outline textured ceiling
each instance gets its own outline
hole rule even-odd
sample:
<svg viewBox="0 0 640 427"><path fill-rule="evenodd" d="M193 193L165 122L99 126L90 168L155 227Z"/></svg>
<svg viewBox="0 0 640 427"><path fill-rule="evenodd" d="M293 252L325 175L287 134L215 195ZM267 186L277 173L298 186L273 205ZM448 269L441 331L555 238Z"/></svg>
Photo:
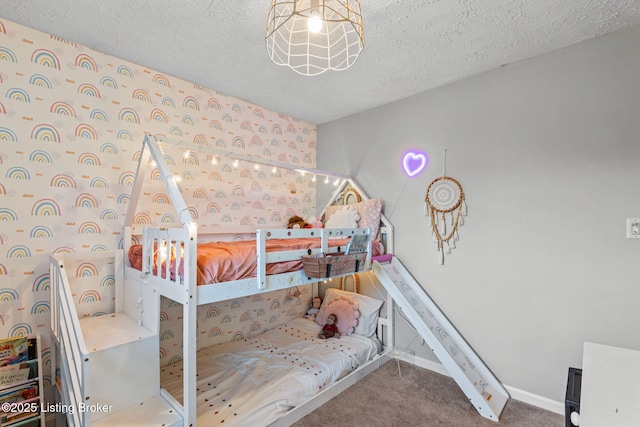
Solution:
<svg viewBox="0 0 640 427"><path fill-rule="evenodd" d="M169 75L177 77L314 124L321 124L367 110L511 63L533 57L640 23L640 0L361 0L365 31L365 49L353 67L343 72L329 72L313 77L303 77L286 68L274 64L267 58L264 37L270 0L0 0L0 17L49 33Z"/></svg>

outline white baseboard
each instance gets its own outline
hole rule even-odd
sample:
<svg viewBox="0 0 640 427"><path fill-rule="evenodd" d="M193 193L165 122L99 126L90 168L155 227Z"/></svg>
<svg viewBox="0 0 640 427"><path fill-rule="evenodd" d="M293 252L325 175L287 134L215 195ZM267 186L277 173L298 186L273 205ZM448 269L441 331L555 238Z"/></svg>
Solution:
<svg viewBox="0 0 640 427"><path fill-rule="evenodd" d="M507 385L503 385L509 393L511 398L564 416L565 410L564 403L560 402L541 396L513 387ZM415 365L438 373L447 376L451 376L442 364L419 357L412 354L408 354L400 350L396 349L395 354L396 358L406 361Z"/></svg>

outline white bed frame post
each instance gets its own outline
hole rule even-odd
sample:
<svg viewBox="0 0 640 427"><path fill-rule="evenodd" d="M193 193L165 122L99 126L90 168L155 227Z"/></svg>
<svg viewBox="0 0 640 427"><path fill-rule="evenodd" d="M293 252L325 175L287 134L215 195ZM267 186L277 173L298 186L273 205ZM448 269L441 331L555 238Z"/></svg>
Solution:
<svg viewBox="0 0 640 427"><path fill-rule="evenodd" d="M175 300L183 305L183 397L182 415L185 427L191 427L196 425L196 390L195 385L196 381L197 321L197 293L196 278L191 276L196 272L197 256L188 256L185 260L182 282L182 288L183 294L176 293L175 289L165 292L161 289L160 293ZM125 221L125 227L132 227L136 208L138 204L147 169L152 157L166 185L168 195L179 216L183 228L188 237L183 241L185 252L189 254L196 254L197 240L197 225L193 221L191 215L176 183L175 177L169 168L159 147L155 136L147 134L142 145L141 153L131 198ZM175 251L181 251L180 246L176 245ZM125 247L129 246L131 242L125 242ZM131 238L128 232L124 238Z"/></svg>

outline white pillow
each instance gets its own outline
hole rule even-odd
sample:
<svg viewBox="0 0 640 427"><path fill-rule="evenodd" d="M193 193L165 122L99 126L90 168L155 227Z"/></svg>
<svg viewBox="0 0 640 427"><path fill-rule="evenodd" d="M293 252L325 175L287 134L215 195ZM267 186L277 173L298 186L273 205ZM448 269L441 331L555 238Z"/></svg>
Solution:
<svg viewBox="0 0 640 427"><path fill-rule="evenodd" d="M330 288L325 291L325 295L321 306L324 306L330 304L332 300L337 299L344 296L353 298L357 302L360 313L360 317L357 324L354 329L354 334L356 334L367 337L371 337L375 335L377 328L377 324L379 315L379 311L383 303L384 302L364 295L332 288Z"/></svg>
<svg viewBox="0 0 640 427"><path fill-rule="evenodd" d="M358 228L358 221L360 218L356 210L352 209L345 208L335 212L329 219L325 224L325 228Z"/></svg>

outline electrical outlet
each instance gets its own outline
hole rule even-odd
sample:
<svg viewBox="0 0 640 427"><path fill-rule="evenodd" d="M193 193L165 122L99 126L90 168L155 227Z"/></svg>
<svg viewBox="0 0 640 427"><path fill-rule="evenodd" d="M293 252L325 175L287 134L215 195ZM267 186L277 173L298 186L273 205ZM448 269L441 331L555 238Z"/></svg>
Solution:
<svg viewBox="0 0 640 427"><path fill-rule="evenodd" d="M627 218L626 223L626 235L627 239L640 239L640 218Z"/></svg>

